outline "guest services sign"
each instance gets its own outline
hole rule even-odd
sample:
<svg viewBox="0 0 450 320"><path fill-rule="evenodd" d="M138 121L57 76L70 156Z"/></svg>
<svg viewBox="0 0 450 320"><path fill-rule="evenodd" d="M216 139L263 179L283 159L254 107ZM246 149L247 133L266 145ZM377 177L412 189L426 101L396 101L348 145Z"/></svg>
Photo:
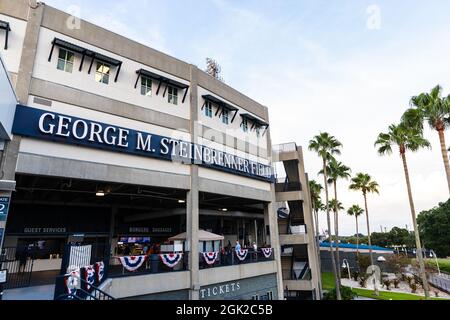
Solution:
<svg viewBox="0 0 450 320"><path fill-rule="evenodd" d="M34 108L18 105L16 111L13 127L13 134L64 143L73 144L94 148L143 156L191 164L196 164L206 167L261 180L273 182L274 178L272 167L204 146L180 140L116 126L42 110Z"/></svg>

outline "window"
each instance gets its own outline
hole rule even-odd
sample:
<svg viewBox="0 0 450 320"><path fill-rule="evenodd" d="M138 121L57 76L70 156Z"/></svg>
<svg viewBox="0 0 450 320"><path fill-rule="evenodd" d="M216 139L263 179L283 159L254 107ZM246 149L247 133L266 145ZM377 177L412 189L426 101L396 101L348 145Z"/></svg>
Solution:
<svg viewBox="0 0 450 320"><path fill-rule="evenodd" d="M244 132L248 132L248 120L244 118L242 122L242 128Z"/></svg>
<svg viewBox="0 0 450 320"><path fill-rule="evenodd" d="M273 292L272 291L268 291L267 294L268 300L273 300Z"/></svg>
<svg viewBox="0 0 450 320"><path fill-rule="evenodd" d="M145 77L141 77L141 94L145 96L152 96L152 80L149 78Z"/></svg>
<svg viewBox="0 0 450 320"><path fill-rule="evenodd" d="M257 126L256 126L255 130L256 132L256 136L259 138L261 134L261 127Z"/></svg>
<svg viewBox="0 0 450 320"><path fill-rule="evenodd" d="M66 50L64 49L60 49L59 52L58 62L57 65L57 69L63 71L67 72L72 73L73 69L74 59L74 53Z"/></svg>
<svg viewBox="0 0 450 320"><path fill-rule="evenodd" d="M222 122L227 125L229 124L229 111L227 110L223 110L222 117Z"/></svg>
<svg viewBox="0 0 450 320"><path fill-rule="evenodd" d="M110 70L110 66L106 64L99 62L97 62L97 65L95 77L96 82L107 84L109 83Z"/></svg>
<svg viewBox="0 0 450 320"><path fill-rule="evenodd" d="M168 102L171 104L177 105L178 103L178 89L174 87L170 86L168 88Z"/></svg>
<svg viewBox="0 0 450 320"><path fill-rule="evenodd" d="M205 116L208 117L212 118L212 103L208 101L207 100L205 107Z"/></svg>

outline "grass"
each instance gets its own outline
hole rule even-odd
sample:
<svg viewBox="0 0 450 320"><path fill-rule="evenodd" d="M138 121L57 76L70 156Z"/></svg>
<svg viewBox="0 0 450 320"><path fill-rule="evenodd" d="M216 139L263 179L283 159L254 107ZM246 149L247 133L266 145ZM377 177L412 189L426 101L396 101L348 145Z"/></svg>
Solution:
<svg viewBox="0 0 450 320"><path fill-rule="evenodd" d="M361 297L365 297L380 300L424 300L423 296L405 293L392 292L380 291L379 296L375 296L373 290L360 288L351 288L357 295ZM330 290L334 288L334 275L330 272L322 272L322 286L324 290ZM442 298L432 298L432 300L449 300Z"/></svg>
<svg viewBox="0 0 450 320"><path fill-rule="evenodd" d="M450 259L438 259L439 266L441 271L450 274ZM427 264L432 265L430 266L436 267L436 264L434 259L427 259Z"/></svg>

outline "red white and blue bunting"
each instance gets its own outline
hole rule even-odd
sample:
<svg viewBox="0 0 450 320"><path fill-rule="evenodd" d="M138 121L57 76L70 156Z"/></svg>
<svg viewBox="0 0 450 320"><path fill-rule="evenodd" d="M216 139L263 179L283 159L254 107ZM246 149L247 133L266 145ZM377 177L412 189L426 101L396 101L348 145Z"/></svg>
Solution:
<svg viewBox="0 0 450 320"><path fill-rule="evenodd" d="M170 268L172 268L176 266L181 260L183 255L182 253L174 253L170 254L160 254L160 257L163 263Z"/></svg>
<svg viewBox="0 0 450 320"><path fill-rule="evenodd" d="M98 284L100 284L104 276L104 262L102 261L100 262L96 262L95 265L95 269L97 281Z"/></svg>
<svg viewBox="0 0 450 320"><path fill-rule="evenodd" d="M219 253L217 252L204 252L202 253L205 261L208 265L213 265L216 261L218 258Z"/></svg>
<svg viewBox="0 0 450 320"><path fill-rule="evenodd" d="M67 274L64 280L65 289L68 294L73 294L76 292L80 285L80 269L76 269Z"/></svg>
<svg viewBox="0 0 450 320"><path fill-rule="evenodd" d="M238 251L236 251L236 254L238 258L240 261L244 261L247 256L248 252L248 249L242 249Z"/></svg>
<svg viewBox="0 0 450 320"><path fill-rule="evenodd" d="M273 250L273 248L263 248L261 249L263 254L265 258L269 258L272 254Z"/></svg>
<svg viewBox="0 0 450 320"><path fill-rule="evenodd" d="M86 282L86 289L89 290L90 290L95 281L95 270L93 265L91 265L85 267L84 279Z"/></svg>
<svg viewBox="0 0 450 320"><path fill-rule="evenodd" d="M146 260L146 256L142 255L143 256L130 256L118 257L118 258L122 265L125 269L131 272L133 272L140 268Z"/></svg>

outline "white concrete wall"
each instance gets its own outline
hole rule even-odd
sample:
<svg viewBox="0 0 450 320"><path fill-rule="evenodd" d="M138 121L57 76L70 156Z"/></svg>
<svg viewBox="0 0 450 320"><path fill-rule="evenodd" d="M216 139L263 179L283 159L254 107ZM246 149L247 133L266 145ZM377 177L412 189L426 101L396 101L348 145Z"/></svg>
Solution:
<svg viewBox="0 0 450 320"><path fill-rule="evenodd" d="M266 191L270 191L270 183L246 177L228 173L217 170L199 167L199 177L222 182L244 186L255 189L258 189Z"/></svg>
<svg viewBox="0 0 450 320"><path fill-rule="evenodd" d="M0 30L0 52L6 64L8 71L14 73L18 73L23 44L27 25L26 21L21 20L4 15L0 13L0 20L2 20L10 23L11 31L9 32L8 49L4 51L4 46L6 33L5 30Z"/></svg>
<svg viewBox="0 0 450 320"><path fill-rule="evenodd" d="M184 94L184 90L179 90L178 95L178 105L174 105L167 102L168 94L163 98L164 85L162 86L158 96L156 96L156 92L158 83L153 80L153 93L152 97L142 96L140 92L140 81L136 89L134 87L137 77L136 71L142 68L151 71L182 83L189 84L186 80L179 79L160 71L90 45L45 28L41 28L38 45L36 59L33 73L33 77L52 82L61 84L81 90L123 102L132 104L157 111L180 117L186 119L190 119L190 110L188 96L183 105L182 98ZM75 54L74 68L72 73L68 73L57 69L57 64L59 52L59 47L55 46L51 62L47 62L52 46L52 42L55 37L94 51L123 62L121 70L117 82L113 82L118 68L112 67L108 85L95 82L95 71L96 63L92 66L91 74L88 74L89 67L91 62L91 58L86 58L84 62L82 71L78 72L82 56L79 54Z"/></svg>
<svg viewBox="0 0 450 320"><path fill-rule="evenodd" d="M248 132L244 132L240 126L242 121L240 113L250 113L239 106L234 104L199 86L198 89L198 102L199 122L206 126L225 133L230 136L235 137L241 140L246 141L254 145L267 149L267 134L263 135L264 129L261 129L261 136L258 138L255 130L250 131L252 125L249 121L249 128ZM205 102L202 96L208 94L216 97L239 109L238 113L232 124L231 121L234 115L234 112L230 112L229 117L230 122L227 126L222 122L222 118L218 118L220 113L216 116L217 107L213 105L213 114L211 119L205 115L205 109L201 110Z"/></svg>

